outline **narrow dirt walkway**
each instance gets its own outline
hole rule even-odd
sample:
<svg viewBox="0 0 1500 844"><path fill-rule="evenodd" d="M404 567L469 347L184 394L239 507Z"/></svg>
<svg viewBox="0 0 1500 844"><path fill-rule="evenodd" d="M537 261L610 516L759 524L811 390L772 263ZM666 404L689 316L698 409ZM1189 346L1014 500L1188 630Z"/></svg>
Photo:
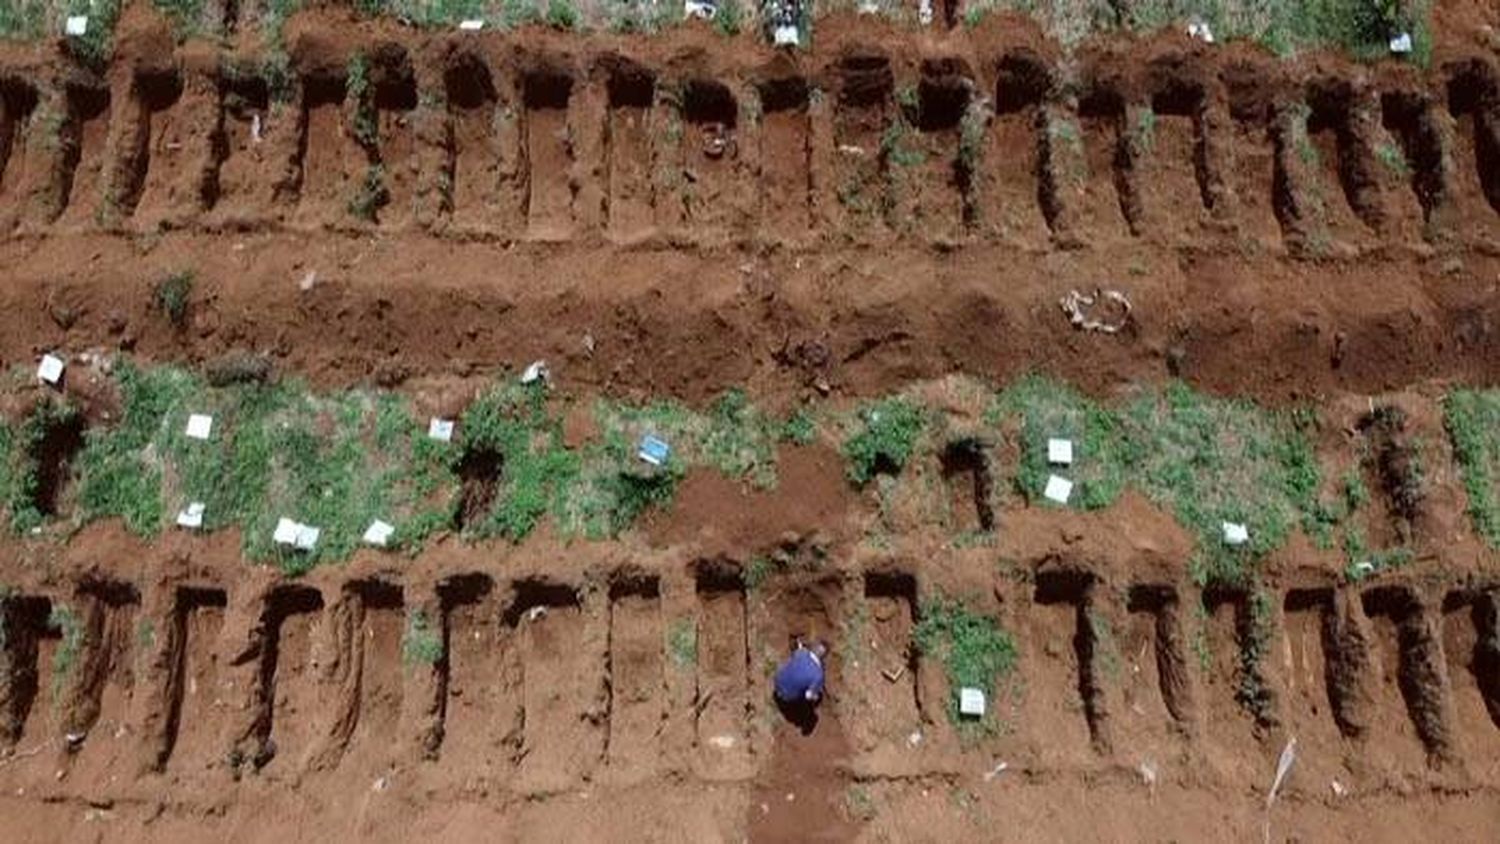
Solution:
<svg viewBox="0 0 1500 844"><path fill-rule="evenodd" d="M750 842L842 842L854 840L858 826L846 819L844 808L844 797L847 785L844 767L849 751L848 742L831 701L825 701L818 723L809 735L805 735L794 725L783 720L776 726L772 761L767 771L757 783L749 808L748 837Z"/></svg>

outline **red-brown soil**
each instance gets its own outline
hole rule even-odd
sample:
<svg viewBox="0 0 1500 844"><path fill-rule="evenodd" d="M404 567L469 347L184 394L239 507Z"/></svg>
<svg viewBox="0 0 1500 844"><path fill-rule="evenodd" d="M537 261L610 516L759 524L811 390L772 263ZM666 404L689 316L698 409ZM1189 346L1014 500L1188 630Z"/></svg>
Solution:
<svg viewBox="0 0 1500 844"><path fill-rule="evenodd" d="M773 408L865 398L956 372L998 380L1041 369L1103 396L1175 375L1205 389L1275 402L1316 402L1352 430L1372 394L1395 394L1426 442L1444 443L1437 397L1450 384L1494 385L1500 349L1500 64L1486 3L1442 3L1431 69L1309 55L1282 61L1242 44L1207 47L1176 33L1088 42L1070 57L1017 16L923 36L863 18L824 17L812 50L785 54L693 24L653 38L550 32L428 33L321 9L290 21L291 101L275 100L246 24L227 43L172 46L163 20L132 4L108 73L88 73L48 46L0 45L0 364L31 366L41 351L102 349L195 365L250 351L316 383L402 385L423 406L452 403L462 383L548 359L561 400L669 395L697 403L736 385ZM1192 538L1136 495L1099 514L999 507L994 544L958 548L948 526L912 523L870 542L878 503L848 487L839 455L820 445L782 449L777 487L758 491L704 472L684 480L675 505L614 542L565 542L544 529L521 546L444 541L413 560L367 552L293 582L242 561L235 532L141 543L113 524L91 525L64 543L0 540L4 641L0 661L0 814L9 840L415 840L1244 840L1489 840L1500 826L1500 575L1467 524L1458 481L1443 468L1420 518L1370 531L1411 531L1417 562L1371 588L1341 582L1342 558L1297 539L1267 562L1272 637L1260 662L1246 661L1248 594L1201 591L1186 573ZM910 650L915 606L937 594L961 595L1014 631L1021 650L1015 682L993 701L1005 729L974 741L952 730L943 669ZM828 637L834 649L822 723L807 737L778 720L768 678L794 634ZM1126 292L1134 320L1117 336L1072 330L1057 300L1098 286ZM198 279L185 327L170 325L152 302L155 281L183 269ZM356 50L368 55L375 137L361 139L345 72ZM71 680L51 682L65 631L47 617L62 602L78 610L81 635ZM402 643L413 610L429 619L443 646L435 665L411 659ZM1274 809L1264 805L1278 753L1295 735L1299 759ZM373 172L382 196L369 220L351 210ZM881 142L898 114L909 126L901 162ZM1332 432L1321 456L1348 463L1349 444ZM764 583L749 576L757 558L780 561Z"/></svg>

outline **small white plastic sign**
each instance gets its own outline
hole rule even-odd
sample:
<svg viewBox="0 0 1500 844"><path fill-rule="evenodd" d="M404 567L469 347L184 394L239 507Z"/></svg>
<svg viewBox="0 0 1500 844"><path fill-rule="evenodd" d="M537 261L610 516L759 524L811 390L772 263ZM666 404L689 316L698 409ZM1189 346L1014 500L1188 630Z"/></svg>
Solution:
<svg viewBox="0 0 1500 844"><path fill-rule="evenodd" d="M1048 464L1065 466L1073 464L1073 444L1070 439L1058 438L1049 438L1048 443Z"/></svg>
<svg viewBox="0 0 1500 844"><path fill-rule="evenodd" d="M273 540L279 545L295 545L300 527L298 523L290 519L280 517L273 534Z"/></svg>
<svg viewBox="0 0 1500 844"><path fill-rule="evenodd" d="M703 0L685 0L684 11L685 17L696 17L706 20L711 20L715 15L717 11L717 7L716 3Z"/></svg>
<svg viewBox="0 0 1500 844"><path fill-rule="evenodd" d="M1209 44L1213 44L1215 39L1208 23L1201 21L1192 21L1188 27L1188 34L1192 37Z"/></svg>
<svg viewBox="0 0 1500 844"><path fill-rule="evenodd" d="M287 518L280 518L273 534L273 540L279 545L290 546L303 551L310 551L315 548L321 532L318 528L303 524Z"/></svg>
<svg viewBox="0 0 1500 844"><path fill-rule="evenodd" d="M65 365L62 359L50 354L45 354L40 362L37 373L40 380L51 385L55 385L59 383L63 375Z"/></svg>
<svg viewBox="0 0 1500 844"><path fill-rule="evenodd" d="M960 690L959 705L960 714L967 717L979 718L984 716L986 708L986 702L984 693L981 689L970 687L965 687Z"/></svg>
<svg viewBox="0 0 1500 844"><path fill-rule="evenodd" d="M321 529L307 525L299 525L299 527L294 545L298 550L305 551L310 551L314 550L321 534Z"/></svg>
<svg viewBox="0 0 1500 844"><path fill-rule="evenodd" d="M484 21L481 19L469 19L461 21L458 25L459 29L465 31L480 31L484 26Z"/></svg>
<svg viewBox="0 0 1500 844"><path fill-rule="evenodd" d="M520 379L520 383L527 385L534 383L540 380L544 382L548 380L550 375L546 362L541 359L530 364L524 371Z"/></svg>
<svg viewBox="0 0 1500 844"><path fill-rule="evenodd" d="M1066 504L1070 497L1073 485L1071 481L1057 475L1050 475L1044 490L1044 495L1047 499L1059 504Z"/></svg>
<svg viewBox="0 0 1500 844"><path fill-rule="evenodd" d="M1407 54L1413 51L1413 43L1410 33L1402 33L1390 39L1389 44L1389 51L1396 54Z"/></svg>
<svg viewBox="0 0 1500 844"><path fill-rule="evenodd" d="M662 466L668 459L670 452L670 445L655 436L647 435L642 438L638 451L638 457L643 461L653 466Z"/></svg>
<svg viewBox="0 0 1500 844"><path fill-rule="evenodd" d="M368 528L362 537L365 544L376 546L385 547L395 532L394 526L377 518Z"/></svg>
<svg viewBox="0 0 1500 844"><path fill-rule="evenodd" d="M454 421L450 420L433 417L430 422L428 433L429 438L444 442L450 442L454 433L455 425Z"/></svg>
<svg viewBox="0 0 1500 844"><path fill-rule="evenodd" d="M206 508L203 502L191 502L177 515L176 522L178 526L189 529L197 529L202 526L203 518Z"/></svg>
<svg viewBox="0 0 1500 844"><path fill-rule="evenodd" d="M66 35L75 37L85 35L88 28L89 18L85 15L75 15L66 17L64 30Z"/></svg>
<svg viewBox="0 0 1500 844"><path fill-rule="evenodd" d="M1223 522L1222 527L1225 544L1231 546L1241 546L1245 544L1249 541L1249 535L1247 526L1243 524Z"/></svg>
<svg viewBox="0 0 1500 844"><path fill-rule="evenodd" d="M776 47L797 46L800 42L800 34L798 28L794 25L787 25L783 24L776 27L773 32L773 42Z"/></svg>
<svg viewBox="0 0 1500 844"><path fill-rule="evenodd" d="M190 414L186 428L186 437L198 440L208 440L211 435L213 423L212 417L204 414Z"/></svg>

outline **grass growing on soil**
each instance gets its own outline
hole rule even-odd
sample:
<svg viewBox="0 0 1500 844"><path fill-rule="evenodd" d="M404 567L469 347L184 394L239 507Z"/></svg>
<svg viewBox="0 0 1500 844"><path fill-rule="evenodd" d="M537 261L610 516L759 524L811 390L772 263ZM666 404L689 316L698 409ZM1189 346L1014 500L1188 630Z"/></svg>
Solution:
<svg viewBox="0 0 1500 844"><path fill-rule="evenodd" d="M649 509L669 505L688 469L700 465L765 489L776 482L776 450L788 423L755 408L740 391L729 391L703 412L670 401L641 406L602 400L594 408L600 437L576 449L564 446L561 416L548 406L546 386L500 382L465 409L451 444L431 440L403 397L365 390L320 395L295 382L211 385L198 374L172 367L142 368L125 358L114 365L122 412L114 425L89 429L72 464L77 504L71 524L116 517L138 536L156 536L190 503L204 503L204 531L240 526L248 558L275 562L294 574L354 553L366 528L377 518L397 526L392 547L414 551L435 533L453 529L468 539L523 540L549 514L563 536L613 537ZM36 505L38 478L37 446L48 429L78 412L63 402L48 399L23 421L0 426L0 499L14 531L31 530L47 521ZM499 465L480 510L457 518L465 502L459 470L467 454L492 454ZM316 549L303 553L275 547L270 536L283 516L323 530ZM672 454L662 467L650 467L636 455L640 438L649 433L669 442ZM212 437L204 442L186 437L187 418L194 413L213 417Z"/></svg>
<svg viewBox="0 0 1500 844"><path fill-rule="evenodd" d="M866 406L858 413L860 428L843 443L843 452L848 463L847 474L856 485L863 485L879 474L898 474L912 455L917 439L925 427L925 410L911 401L900 397L893 397Z"/></svg>
<svg viewBox="0 0 1500 844"><path fill-rule="evenodd" d="M912 635L917 649L923 656L939 660L944 666L949 681L950 693L947 709L950 720L957 724L967 723L959 715L958 702L960 689L967 687L977 688L984 692L987 700L993 704L996 686L1016 667L1017 651L1013 638L992 618L972 611L958 600L941 597L922 605L919 619Z"/></svg>
<svg viewBox="0 0 1500 844"><path fill-rule="evenodd" d="M47 32L51 17L52 3L47 0L4 0L0 5L0 38L6 39L27 40L38 38Z"/></svg>
<svg viewBox="0 0 1500 844"><path fill-rule="evenodd" d="M1444 406L1444 423L1453 444L1455 457L1468 502L1468 513L1478 533L1492 548L1500 548L1500 501L1496 494L1496 481L1500 476L1500 390L1459 390L1447 396Z"/></svg>
<svg viewBox="0 0 1500 844"><path fill-rule="evenodd" d="M174 326L181 327L185 324L195 280L194 272L189 271L179 271L164 277L156 283L153 289L153 302L157 310L164 314Z"/></svg>
<svg viewBox="0 0 1500 844"><path fill-rule="evenodd" d="M48 516L41 509L39 499L42 482L41 452L51 429L76 423L79 411L65 401L55 400L49 397L38 403L19 428L19 436L12 439L6 475L6 489L11 529L18 534L25 533L41 526Z"/></svg>
<svg viewBox="0 0 1500 844"><path fill-rule="evenodd" d="M1089 510L1110 506L1118 499L1125 482L1125 448L1120 420L1116 416L1068 386L1036 375L1029 375L999 393L988 413L990 422L1015 430L1020 452L1015 481L1018 489L1029 502L1051 503L1042 496L1046 483L1053 470L1047 462L1047 443L1050 438L1065 438L1073 441L1074 459L1072 466L1058 469L1075 483L1075 492L1071 504Z"/></svg>
<svg viewBox="0 0 1500 844"><path fill-rule="evenodd" d="M1283 56L1304 50L1324 48L1342 49L1364 60L1390 55L1388 40L1406 31L1412 35L1413 45L1411 60L1425 67L1431 56L1431 3L1427 0L1187 0L1136 0L1127 4L1106 0L1080 0L1076 2L1044 3L1037 0L978 0L965 6L966 20L990 10L1013 10L1035 16L1046 31L1069 47L1093 35L1123 30L1150 31L1165 27L1184 28L1194 18L1208 24L1218 42L1248 38Z"/></svg>
<svg viewBox="0 0 1500 844"><path fill-rule="evenodd" d="M666 636L667 650L674 665L680 668L687 668L696 665L698 652L697 631L694 621L690 618L680 618L672 620L667 629Z"/></svg>
<svg viewBox="0 0 1500 844"><path fill-rule="evenodd" d="M432 666L437 664L443 656L443 645L441 631L434 628L424 611L417 609L408 614L402 641L402 661L409 666Z"/></svg>
<svg viewBox="0 0 1500 844"><path fill-rule="evenodd" d="M51 669L51 699L56 702L61 700L62 693L71 678L83 649L84 627L76 611L66 605L58 605L52 609L48 619L48 627L58 630L60 634L60 642L54 654Z"/></svg>
<svg viewBox="0 0 1500 844"><path fill-rule="evenodd" d="M565 403L551 400L546 386L500 381L466 408L451 444L431 440L408 400L396 394L360 389L321 395L294 381L208 382L202 375L172 367L143 368L123 358L112 365L121 408L110 423L83 430L81 450L71 458L61 518L43 513L38 501L41 444L55 426L80 418L66 401L47 397L27 417L0 422L0 516L18 533L53 522L72 529L97 519L118 518L139 537L157 536L190 502L205 504L204 531L240 527L246 556L296 573L352 555L374 518L396 525L392 549L416 552L434 535L453 531L467 540L523 541L546 519L561 537L612 538L649 510L669 507L688 472L701 467L761 489L776 485L780 444L838 441L852 486L878 479L881 504L947 513L952 486L939 477L945 445L958 438L1013 444L1016 462L1006 473L994 459L987 464L996 489L1011 484L1027 501L1038 501L1047 476L1055 471L1075 481L1073 508L1107 508L1132 488L1174 516L1198 541L1191 569L1199 584L1247 586L1263 558L1301 528L1320 548L1343 547L1351 580L1406 563L1402 549L1370 549L1354 518L1372 497L1355 471L1326 486L1310 442L1317 422L1305 411L1269 411L1247 402L1212 397L1175 382L1107 405L1039 375L1023 378L997 393L977 380L947 386L931 408L920 389L848 408L802 409L788 419L770 414L733 389L700 410L669 400L640 405L600 398L590 407L595 435L571 446L562 435ZM1500 392L1460 391L1449 397L1445 411L1476 526L1492 545L1500 545L1500 515L1494 491L1500 453ZM323 530L315 551L296 554L273 545L272 529L283 516ZM1055 435L1073 439L1076 459L1069 468L1046 465L1046 439ZM659 468L639 459L638 447L645 434L667 441L671 454ZM187 418L196 412L214 417L212 438L202 442L185 436ZM1246 523L1250 544L1233 549L1222 542L1222 521ZM955 545L983 544L986 536L958 536ZM939 402L956 402L963 412L938 411Z"/></svg>
<svg viewBox="0 0 1500 844"><path fill-rule="evenodd" d="M1291 415L1268 412L1244 401L1220 399L1201 394L1180 383L1172 383L1163 393L1142 395L1125 410L1122 420L1129 478L1154 502L1168 507L1199 540L1199 553L1190 565L1198 583L1244 583L1253 562L1283 544L1300 523L1312 533L1326 526L1328 515L1317 499L1322 479L1309 440ZM1222 542L1223 522L1246 524L1250 542L1235 549Z"/></svg>

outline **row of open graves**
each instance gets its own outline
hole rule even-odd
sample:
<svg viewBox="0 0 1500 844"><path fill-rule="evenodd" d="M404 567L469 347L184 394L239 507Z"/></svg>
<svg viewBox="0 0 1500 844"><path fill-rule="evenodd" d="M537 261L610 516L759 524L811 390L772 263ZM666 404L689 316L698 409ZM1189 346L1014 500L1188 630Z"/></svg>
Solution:
<svg viewBox="0 0 1500 844"><path fill-rule="evenodd" d="M554 791L586 781L633 782L679 770L711 781L748 779L768 757L776 717L768 683L778 660L796 636L826 638L832 647L825 717L835 719L850 739L852 772L860 776L955 774L999 757L1033 769L1084 769L1115 763L1163 771L1209 747L1239 749L1245 767L1219 773L1260 783L1286 735L1300 739L1302 768L1347 787L1373 771L1494 780L1500 751L1500 586L1328 585L1253 592L1199 590L1169 583L1109 584L1082 570L1037 570L997 579L990 593L968 595L970 608L993 616L1016 638L1018 667L994 689L984 731L958 729L949 721L954 696L939 660L915 653L911 635L925 601L946 590L901 567L789 572L748 587L739 565L719 559L654 572L628 567L563 579L460 574L418 585L371 578L321 586L292 582L237 593L209 583L164 584L143 591L131 583L90 579L68 589L8 591L4 600L0 732L9 760L0 777L26 777L31 765L61 779L80 767L138 785L137 773L294 777L325 769L384 771L395 765L453 765L480 781L526 793Z"/></svg>

